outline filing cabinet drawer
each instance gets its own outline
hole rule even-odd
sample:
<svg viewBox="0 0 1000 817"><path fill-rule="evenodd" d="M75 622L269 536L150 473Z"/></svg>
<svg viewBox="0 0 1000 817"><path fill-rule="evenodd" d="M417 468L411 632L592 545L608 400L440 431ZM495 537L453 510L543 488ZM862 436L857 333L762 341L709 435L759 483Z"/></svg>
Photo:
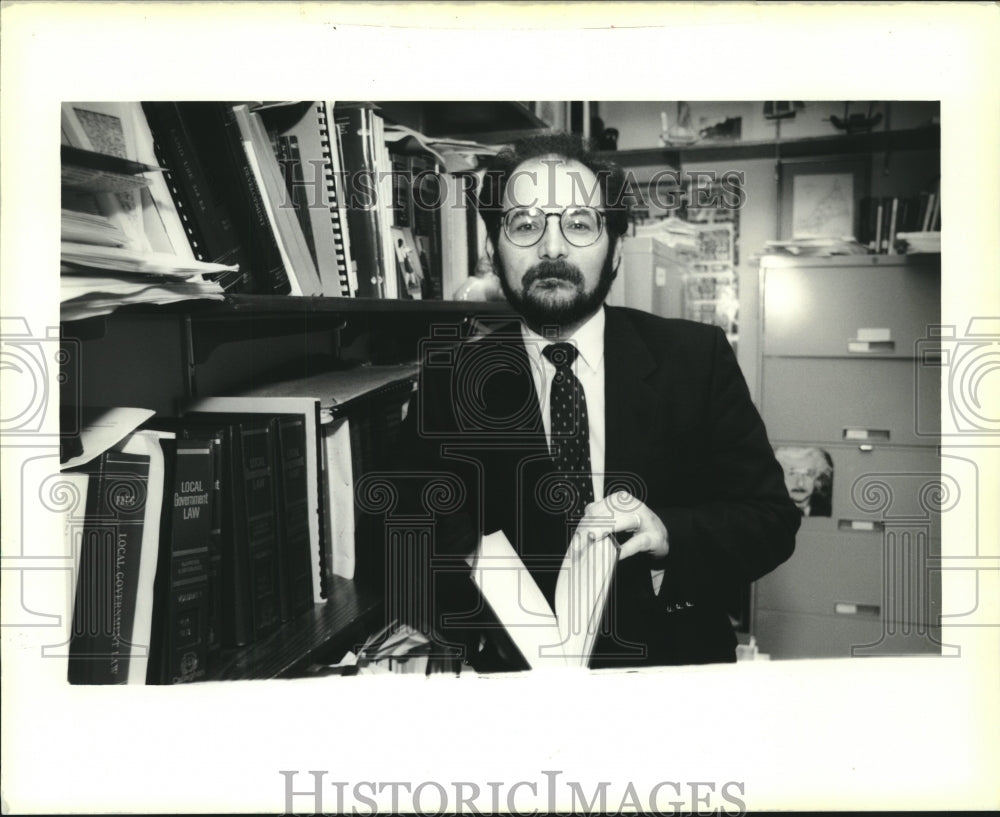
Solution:
<svg viewBox="0 0 1000 817"><path fill-rule="evenodd" d="M776 358L764 358L761 403L769 434L772 438L840 442L846 439L862 441L871 434L876 441L901 445L934 444L940 428L940 367L925 367L919 374L920 391L916 389L917 379L916 362L911 360L879 360Z"/></svg>
<svg viewBox="0 0 1000 817"><path fill-rule="evenodd" d="M773 266L762 265L764 355L807 356L914 357L917 340L927 337L928 327L940 323L940 266L937 260L908 259L903 263L880 265L868 264Z"/></svg>
<svg viewBox="0 0 1000 817"><path fill-rule="evenodd" d="M958 500L958 486L951 476L941 476L941 461L936 448L922 447L906 448L874 445L869 452L852 445L829 445L779 441L772 438L777 457L786 469L786 482L793 499L804 498L794 490L807 484L814 490L809 498L809 514L802 522L802 532L829 533L882 533L888 531L921 531L932 539L940 539L942 513L948 512ZM826 452L833 464L832 480L820 472L825 461L815 448Z"/></svg>
<svg viewBox="0 0 1000 817"><path fill-rule="evenodd" d="M907 538L853 533L820 534L805 532L799 534L793 556L774 571L758 580L755 586L755 603L758 611L766 610L834 616L862 620L909 622L928 625L939 623L941 608L941 568L929 566L929 560L940 556L940 542L917 536Z"/></svg>
<svg viewBox="0 0 1000 817"><path fill-rule="evenodd" d="M621 305L645 311L664 317L681 317L683 313L682 305L682 280L685 267L670 251L668 247L656 238L633 238L624 245L621 269L616 280L621 282L618 291Z"/></svg>
<svg viewBox="0 0 1000 817"><path fill-rule="evenodd" d="M869 656L918 655L933 655L941 653L940 628L908 625L885 625L880 621L850 619L845 617L799 614L769 611L758 611L754 631L760 650L775 659L804 658L843 658Z"/></svg>

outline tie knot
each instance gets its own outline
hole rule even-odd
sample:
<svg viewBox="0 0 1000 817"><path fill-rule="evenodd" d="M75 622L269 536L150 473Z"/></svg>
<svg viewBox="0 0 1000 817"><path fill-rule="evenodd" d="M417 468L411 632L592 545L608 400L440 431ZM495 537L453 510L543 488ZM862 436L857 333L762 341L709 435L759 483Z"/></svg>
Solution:
<svg viewBox="0 0 1000 817"><path fill-rule="evenodd" d="M559 342L545 347L542 351L546 358L559 370L572 367L579 353L578 349L574 345L564 342Z"/></svg>

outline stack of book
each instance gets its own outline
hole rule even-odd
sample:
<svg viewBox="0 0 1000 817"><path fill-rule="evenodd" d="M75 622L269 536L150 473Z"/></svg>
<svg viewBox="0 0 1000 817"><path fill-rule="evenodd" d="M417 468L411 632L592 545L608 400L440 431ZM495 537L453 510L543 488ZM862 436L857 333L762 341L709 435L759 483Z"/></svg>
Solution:
<svg viewBox="0 0 1000 817"><path fill-rule="evenodd" d="M430 141L411 130L386 123L374 104L311 101L282 103L183 102L63 103L63 301L67 320L110 311L117 304L237 293L403 299L450 298L476 265L484 235L471 201L479 161L497 150L470 142Z"/></svg>
<svg viewBox="0 0 1000 817"><path fill-rule="evenodd" d="M263 393L199 400L182 417L149 419L151 412L121 409L102 412L83 429L78 454L65 462L85 495L85 513L75 526L67 526L77 569L68 680L84 684L135 683L168 684L202 680L225 651L261 642L281 627L332 596L332 575L377 581L381 564L380 529L360 510L353 491L356 477L389 466L388 457L416 379L416 366L387 366L332 372L282 384ZM134 421L101 442L97 436L124 413Z"/></svg>
<svg viewBox="0 0 1000 817"><path fill-rule="evenodd" d="M119 103L62 103L62 139L61 282L64 320L105 313L124 303L163 303L191 298L221 298L223 290L212 278L234 273L234 268L226 264L206 263L193 257L171 203L164 175L153 154L150 135L137 104Z"/></svg>
<svg viewBox="0 0 1000 817"><path fill-rule="evenodd" d="M869 197L862 200L860 207L859 242L867 247L870 253L892 255L907 251L940 252L939 244L936 250L927 248L934 245L933 239L923 241L912 237L920 233L939 234L941 221L940 192L934 191L908 197ZM909 244L922 246L921 250L907 250L906 246L900 246L902 233L910 237Z"/></svg>

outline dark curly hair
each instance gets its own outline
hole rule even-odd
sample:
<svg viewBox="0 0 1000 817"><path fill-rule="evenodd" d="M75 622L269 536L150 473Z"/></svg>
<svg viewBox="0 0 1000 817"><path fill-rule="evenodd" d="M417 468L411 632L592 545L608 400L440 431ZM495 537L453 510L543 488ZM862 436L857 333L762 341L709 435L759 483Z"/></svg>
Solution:
<svg viewBox="0 0 1000 817"><path fill-rule="evenodd" d="M626 187L626 176L619 166L596 156L578 135L558 132L538 134L518 140L492 158L488 164L477 198L477 206L493 246L497 246L502 220L504 194L508 180L515 169L526 161L550 155L577 162L588 168L597 177L604 205L605 222L612 245L627 231L629 220L628 208L625 201Z"/></svg>

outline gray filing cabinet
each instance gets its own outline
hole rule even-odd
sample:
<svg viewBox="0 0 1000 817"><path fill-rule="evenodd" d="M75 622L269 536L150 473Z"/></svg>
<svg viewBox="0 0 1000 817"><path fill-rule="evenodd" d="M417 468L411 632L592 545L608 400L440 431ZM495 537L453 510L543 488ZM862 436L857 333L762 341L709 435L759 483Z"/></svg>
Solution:
<svg viewBox="0 0 1000 817"><path fill-rule="evenodd" d="M683 312L683 274L687 271L684 259L674 252L665 242L650 236L629 237L623 244L621 267L606 302L611 305L632 307L665 317L681 317Z"/></svg>
<svg viewBox="0 0 1000 817"><path fill-rule="evenodd" d="M788 484L806 509L792 559L755 584L753 628L762 651L778 658L939 653L940 575L929 562L940 553L940 361L927 349L931 328L940 323L940 256L865 256L805 259L769 256L762 258L757 275L755 393L772 442L786 470Z"/></svg>

